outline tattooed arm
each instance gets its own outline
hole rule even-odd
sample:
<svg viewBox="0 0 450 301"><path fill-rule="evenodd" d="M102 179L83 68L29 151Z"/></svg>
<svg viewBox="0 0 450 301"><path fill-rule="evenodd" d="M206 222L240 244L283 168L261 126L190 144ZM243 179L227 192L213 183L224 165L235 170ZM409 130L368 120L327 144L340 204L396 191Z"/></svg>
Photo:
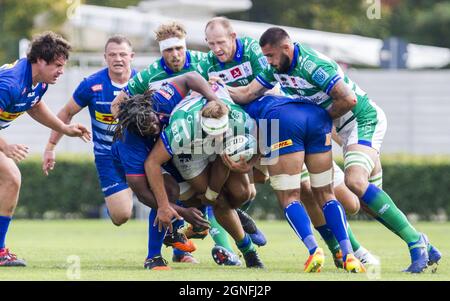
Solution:
<svg viewBox="0 0 450 301"><path fill-rule="evenodd" d="M356 105L357 101L356 96L352 90L347 86L343 80L339 80L331 90L329 95L332 97L333 101L332 105L328 111L332 119L338 118L344 115L352 109Z"/></svg>

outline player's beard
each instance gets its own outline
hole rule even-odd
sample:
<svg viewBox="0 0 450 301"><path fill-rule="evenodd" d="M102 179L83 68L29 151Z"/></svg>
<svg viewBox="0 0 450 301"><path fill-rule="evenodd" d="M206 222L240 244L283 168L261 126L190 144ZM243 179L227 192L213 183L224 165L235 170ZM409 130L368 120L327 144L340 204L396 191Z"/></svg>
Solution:
<svg viewBox="0 0 450 301"><path fill-rule="evenodd" d="M290 61L289 56L285 54L281 54L280 58L280 62L279 67L277 71L280 73L287 73L289 69L290 65Z"/></svg>

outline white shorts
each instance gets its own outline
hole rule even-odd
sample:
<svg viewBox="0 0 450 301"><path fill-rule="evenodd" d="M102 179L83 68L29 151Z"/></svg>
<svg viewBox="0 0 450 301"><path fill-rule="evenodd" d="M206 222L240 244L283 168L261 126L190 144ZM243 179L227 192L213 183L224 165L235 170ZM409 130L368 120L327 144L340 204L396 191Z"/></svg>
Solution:
<svg viewBox="0 0 450 301"><path fill-rule="evenodd" d="M342 141L342 145L344 153L345 154L347 146L357 144L366 145L373 148L379 152L387 129L387 121L386 116L382 109L373 102L369 100L370 105L360 117L354 119L343 127L337 132ZM339 120L335 122L337 130L339 127Z"/></svg>
<svg viewBox="0 0 450 301"><path fill-rule="evenodd" d="M184 155L180 156L175 154L172 159L175 166L181 175L185 180L191 180L199 175L205 170L209 163L214 161L216 157L216 154L209 155L205 154L195 154L191 155Z"/></svg>

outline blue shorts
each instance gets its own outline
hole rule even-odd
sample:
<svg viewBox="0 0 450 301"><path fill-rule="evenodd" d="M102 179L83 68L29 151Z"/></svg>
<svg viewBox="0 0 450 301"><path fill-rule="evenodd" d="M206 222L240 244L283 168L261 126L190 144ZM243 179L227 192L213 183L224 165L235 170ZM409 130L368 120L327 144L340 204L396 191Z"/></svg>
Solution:
<svg viewBox="0 0 450 301"><path fill-rule="evenodd" d="M118 173L122 173L121 174L125 180L127 176L145 176L145 162L153 146L153 142L148 140L148 138L140 137L139 136L127 133L126 141L118 140L113 142L111 150L115 167ZM173 176L178 183L185 181L170 161L162 166L167 172Z"/></svg>
<svg viewBox="0 0 450 301"><path fill-rule="evenodd" d="M260 133L267 133L262 137L266 138L263 143L269 153L264 152L266 157L274 157L286 154L303 151L307 154L320 153L326 152L331 150L331 141L332 121L327 111L314 104L300 103L288 103L281 106L274 107L267 112L264 117L267 121L267 127L262 125L259 119ZM278 119L278 128L276 125Z"/></svg>
<svg viewBox="0 0 450 301"><path fill-rule="evenodd" d="M113 194L128 188L128 185L126 181L124 176L118 171L113 162L112 156L108 155L95 155L95 162L99 179L104 197L107 197Z"/></svg>

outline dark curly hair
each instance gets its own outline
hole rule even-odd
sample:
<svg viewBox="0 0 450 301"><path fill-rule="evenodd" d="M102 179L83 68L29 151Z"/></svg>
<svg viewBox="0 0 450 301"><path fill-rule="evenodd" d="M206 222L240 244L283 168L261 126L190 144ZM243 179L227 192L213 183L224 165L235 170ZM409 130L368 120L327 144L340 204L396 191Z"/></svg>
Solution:
<svg viewBox="0 0 450 301"><path fill-rule="evenodd" d="M155 90L148 90L143 95L139 94L125 99L120 104L116 120L118 120L115 129L114 136L114 140L122 139L125 130L127 130L138 135L145 136L154 136L159 134L162 131L160 119L161 116L167 116L167 114L159 113L153 109L153 100L152 95Z"/></svg>
<svg viewBox="0 0 450 301"><path fill-rule="evenodd" d="M69 57L69 52L71 48L70 44L65 39L51 31L47 31L37 36L32 40L30 49L27 54L28 60L32 63L36 63L38 59L44 59L48 64L63 56L67 60Z"/></svg>

